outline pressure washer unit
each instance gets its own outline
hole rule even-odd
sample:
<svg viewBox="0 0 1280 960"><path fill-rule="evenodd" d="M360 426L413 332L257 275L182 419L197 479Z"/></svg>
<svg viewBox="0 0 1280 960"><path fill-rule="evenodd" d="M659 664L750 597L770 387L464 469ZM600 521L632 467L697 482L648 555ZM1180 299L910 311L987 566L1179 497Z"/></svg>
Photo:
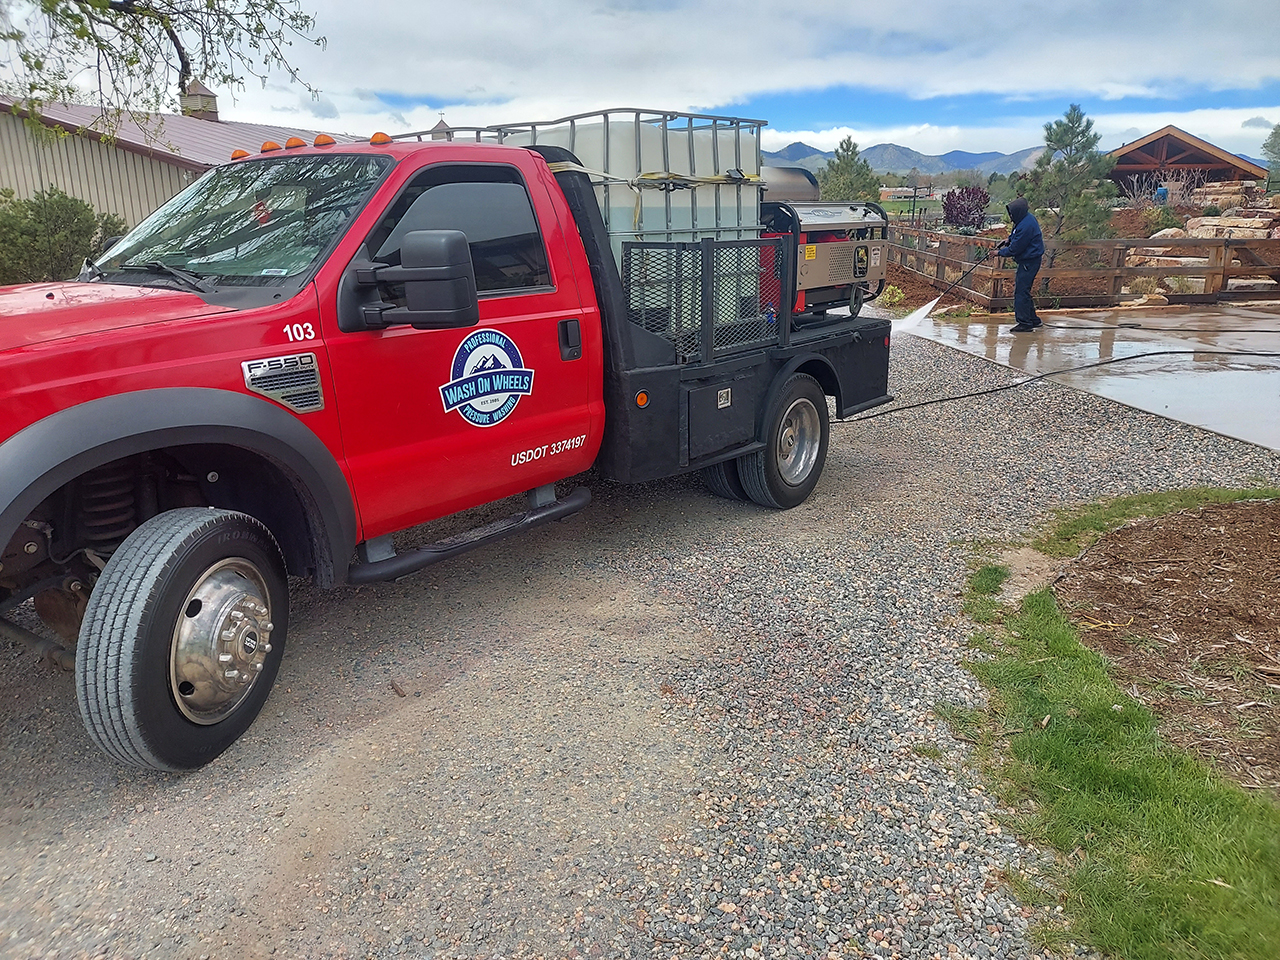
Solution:
<svg viewBox="0 0 1280 960"><path fill-rule="evenodd" d="M809 171L798 167L764 167L761 174L768 186L760 209L764 236L792 236L795 285L793 311L802 324L806 318L821 318L829 309L848 306L851 315L856 316L864 302L874 299L884 288L887 258L887 214L876 202L820 201L817 181Z"/></svg>

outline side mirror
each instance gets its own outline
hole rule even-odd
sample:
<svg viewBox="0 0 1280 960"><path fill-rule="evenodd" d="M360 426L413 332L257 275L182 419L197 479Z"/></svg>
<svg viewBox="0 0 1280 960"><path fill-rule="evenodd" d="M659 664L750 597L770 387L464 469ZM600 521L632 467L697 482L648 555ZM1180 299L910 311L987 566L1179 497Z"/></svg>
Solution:
<svg viewBox="0 0 1280 960"><path fill-rule="evenodd" d="M379 329L396 324L408 324L420 330L472 326L479 322L477 292L469 246L465 234L455 230L422 230L405 233L401 243L401 265L355 265L354 286L364 294L358 296L359 303L340 310L339 325L342 330Z"/></svg>

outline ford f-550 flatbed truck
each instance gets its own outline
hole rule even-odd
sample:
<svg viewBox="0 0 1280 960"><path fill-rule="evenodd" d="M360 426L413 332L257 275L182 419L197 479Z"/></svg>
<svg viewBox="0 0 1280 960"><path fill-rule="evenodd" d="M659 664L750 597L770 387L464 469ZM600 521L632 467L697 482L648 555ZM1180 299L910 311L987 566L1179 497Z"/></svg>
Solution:
<svg viewBox="0 0 1280 960"><path fill-rule="evenodd" d="M625 114L633 147L659 122L667 148L678 125L690 144L682 173L670 159L629 179L585 167L575 154L534 134L429 142L376 135L368 144L271 144L210 171L119 241L76 281L0 288L0 616L26 602L74 651L78 703L92 740L121 762L166 770L193 769L220 754L248 728L267 698L281 661L289 617L288 575L313 578L324 588L400 577L469 548L579 510L590 500L584 487L559 495L554 485L596 466L599 476L632 484L700 469L714 493L786 509L804 501L822 474L828 442L828 396L840 417L887 400L888 322L836 316L820 327L793 327L794 243L759 236L758 126L749 121L636 111ZM397 554L394 532L525 492L527 510L430 547ZM713 159L697 165L708 128ZM10 637L36 635L0 619ZM571 122L578 138L596 128Z"/></svg>

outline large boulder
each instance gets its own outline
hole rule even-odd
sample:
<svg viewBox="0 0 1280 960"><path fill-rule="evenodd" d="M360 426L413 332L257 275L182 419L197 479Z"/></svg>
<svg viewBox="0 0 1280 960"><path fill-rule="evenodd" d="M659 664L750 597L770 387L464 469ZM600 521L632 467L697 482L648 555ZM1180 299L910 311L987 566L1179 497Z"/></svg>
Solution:
<svg viewBox="0 0 1280 960"><path fill-rule="evenodd" d="M1274 220L1270 218L1217 217L1202 217L1189 219L1186 226L1188 234L1194 238L1216 238L1261 239L1269 238Z"/></svg>

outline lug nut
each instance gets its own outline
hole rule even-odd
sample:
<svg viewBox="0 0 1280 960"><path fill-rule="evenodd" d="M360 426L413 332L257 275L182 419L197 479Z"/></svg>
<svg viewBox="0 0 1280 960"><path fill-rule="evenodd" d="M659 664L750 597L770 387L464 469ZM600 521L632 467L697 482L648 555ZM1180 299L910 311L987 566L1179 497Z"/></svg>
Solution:
<svg viewBox="0 0 1280 960"><path fill-rule="evenodd" d="M39 548L37 543L33 541L29 541L24 546L24 552L28 554L35 554Z"/></svg>

